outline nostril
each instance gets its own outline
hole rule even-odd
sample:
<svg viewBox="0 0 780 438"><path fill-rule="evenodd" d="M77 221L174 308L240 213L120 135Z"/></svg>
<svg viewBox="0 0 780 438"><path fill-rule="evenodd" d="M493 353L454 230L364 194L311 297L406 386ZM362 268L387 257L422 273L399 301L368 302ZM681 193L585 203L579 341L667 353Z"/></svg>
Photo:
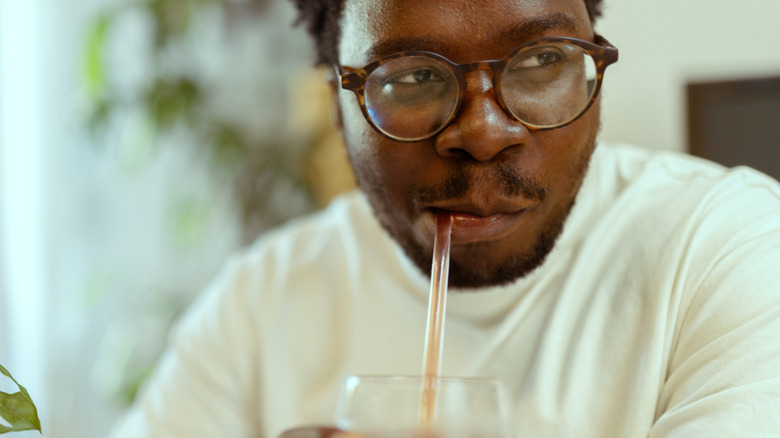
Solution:
<svg viewBox="0 0 780 438"><path fill-rule="evenodd" d="M476 159L466 150L461 148L451 148L445 152L446 157L449 158L464 160L462 159L472 160Z"/></svg>

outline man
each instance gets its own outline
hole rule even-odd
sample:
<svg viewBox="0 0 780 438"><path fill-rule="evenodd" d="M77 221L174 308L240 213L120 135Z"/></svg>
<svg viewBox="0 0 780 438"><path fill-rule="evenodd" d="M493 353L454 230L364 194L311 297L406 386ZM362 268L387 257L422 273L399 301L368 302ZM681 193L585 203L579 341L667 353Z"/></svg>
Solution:
<svg viewBox="0 0 780 438"><path fill-rule="evenodd" d="M317 39L320 62L334 65L338 121L361 192L342 197L321 213L295 221L263 237L247 253L235 259L179 325L169 350L134 411L116 432L115 437L273 437L294 425L331 423L339 383L344 374L420 374L435 218L442 213L452 217L452 247L443 375L497 378L507 387L514 401L513 419L518 437L607 437L780 436L780 189L774 180L747 169L729 170L689 157L595 144L600 122L598 92L605 68L617 58L616 50L593 30L600 2L577 0L355 0L312 2L300 0L301 16Z"/></svg>

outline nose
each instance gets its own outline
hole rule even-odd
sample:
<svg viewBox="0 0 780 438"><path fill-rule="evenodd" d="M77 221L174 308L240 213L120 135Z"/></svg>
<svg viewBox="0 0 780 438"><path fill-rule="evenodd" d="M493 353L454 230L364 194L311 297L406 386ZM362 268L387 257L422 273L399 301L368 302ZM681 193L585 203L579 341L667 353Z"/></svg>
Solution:
<svg viewBox="0 0 780 438"><path fill-rule="evenodd" d="M530 136L529 130L524 125L510 117L502 108L498 102L489 70L477 70L466 74L466 95L456 119L435 138L435 149L440 156L451 158L466 156L480 162L486 162L529 142Z"/></svg>

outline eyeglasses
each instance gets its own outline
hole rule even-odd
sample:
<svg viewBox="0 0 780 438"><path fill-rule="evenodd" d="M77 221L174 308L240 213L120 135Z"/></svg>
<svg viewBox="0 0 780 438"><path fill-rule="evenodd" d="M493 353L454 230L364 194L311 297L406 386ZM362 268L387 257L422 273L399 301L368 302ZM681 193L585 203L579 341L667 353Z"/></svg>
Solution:
<svg viewBox="0 0 780 438"><path fill-rule="evenodd" d="M457 64L436 53L420 51L400 52L375 61L360 69L345 67L337 68L343 88L355 92L362 111L369 124L382 135L399 142L416 142L431 138L447 127L457 116L466 94L466 73L480 69L488 69L493 71L493 85L498 102L506 113L532 130L543 130L557 128L572 122L584 114L597 98L606 67L618 60L618 50L601 36L596 36L595 43L567 37L549 37L526 43L502 59L463 64Z"/></svg>

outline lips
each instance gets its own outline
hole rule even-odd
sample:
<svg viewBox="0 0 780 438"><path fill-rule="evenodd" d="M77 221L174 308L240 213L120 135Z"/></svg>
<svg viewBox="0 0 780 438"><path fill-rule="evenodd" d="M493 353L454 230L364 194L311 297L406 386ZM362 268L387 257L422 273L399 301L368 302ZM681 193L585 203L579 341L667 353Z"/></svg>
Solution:
<svg viewBox="0 0 780 438"><path fill-rule="evenodd" d="M507 236L515 229L526 214L530 206L520 206L512 204L494 204L488 208L466 203L451 203L449 204L440 204L427 208L423 215L424 227L429 229L431 233L435 232L435 216L440 213L449 213L452 218L452 243L459 244L485 242L498 240Z"/></svg>

